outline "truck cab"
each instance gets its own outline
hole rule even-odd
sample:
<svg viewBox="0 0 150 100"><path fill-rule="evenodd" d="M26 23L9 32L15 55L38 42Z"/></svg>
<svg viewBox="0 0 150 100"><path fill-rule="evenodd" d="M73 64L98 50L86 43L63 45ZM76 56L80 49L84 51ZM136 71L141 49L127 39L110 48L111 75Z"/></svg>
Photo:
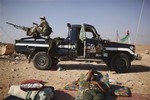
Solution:
<svg viewBox="0 0 150 100"><path fill-rule="evenodd" d="M84 24L85 31L85 35L84 40L80 39L82 38L81 36L81 32L80 32L82 25L69 25L72 27L68 27L68 37L63 41L62 42L58 47L58 50L56 51L60 51L59 55L63 55L65 54L71 57L80 57L84 58L88 59L86 58L96 57L96 54L100 54L101 49L100 48L101 47L100 43L102 40L96 30L92 25ZM96 45L98 49L98 46L99 48L100 49L96 51ZM64 48L64 52L61 52L61 50L63 50ZM92 55L94 56L91 56Z"/></svg>

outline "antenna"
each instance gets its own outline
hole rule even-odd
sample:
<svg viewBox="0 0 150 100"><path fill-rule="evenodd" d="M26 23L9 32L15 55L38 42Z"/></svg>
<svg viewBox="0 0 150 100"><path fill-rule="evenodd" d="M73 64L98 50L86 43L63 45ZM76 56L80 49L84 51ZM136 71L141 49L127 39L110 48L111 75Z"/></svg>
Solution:
<svg viewBox="0 0 150 100"><path fill-rule="evenodd" d="M145 0L143 0L143 1L140 14L138 22L138 24L135 37L134 43L135 45L136 41L138 33L141 20L143 10L144 6L144 4Z"/></svg>

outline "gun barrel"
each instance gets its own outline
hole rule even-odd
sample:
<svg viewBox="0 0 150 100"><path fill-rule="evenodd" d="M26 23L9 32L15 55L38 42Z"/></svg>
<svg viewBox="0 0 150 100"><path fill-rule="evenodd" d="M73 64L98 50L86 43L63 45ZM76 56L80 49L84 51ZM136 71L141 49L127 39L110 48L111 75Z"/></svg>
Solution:
<svg viewBox="0 0 150 100"><path fill-rule="evenodd" d="M8 22L5 23L7 24L15 26L14 27L18 25L16 25Z"/></svg>
<svg viewBox="0 0 150 100"><path fill-rule="evenodd" d="M28 27L23 26L19 25L16 25L12 23L7 22L5 23L13 26L15 27L15 28L23 30L27 32L30 28Z"/></svg>

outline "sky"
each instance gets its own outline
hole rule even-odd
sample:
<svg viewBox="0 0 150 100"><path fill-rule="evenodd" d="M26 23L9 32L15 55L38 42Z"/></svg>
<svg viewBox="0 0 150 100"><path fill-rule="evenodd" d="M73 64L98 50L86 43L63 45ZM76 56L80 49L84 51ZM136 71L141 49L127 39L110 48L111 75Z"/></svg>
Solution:
<svg viewBox="0 0 150 100"><path fill-rule="evenodd" d="M150 0L0 0L0 42L7 42L14 43L16 39L20 39L21 38L26 37L26 33L23 31L6 24L6 22L10 22L19 25L27 26L28 27L32 27L32 22L40 23L40 21L39 17L41 16L45 16L49 24L52 28L53 29L53 33L51 35L52 38L57 37L61 37L66 38L67 36L67 27L66 23L77 24L82 24L84 23L92 25L96 28L97 31L103 39L108 39L112 41L116 41L116 32L117 30L120 37L124 37L128 29L130 33L131 44L150 44ZM144 1L143 10L142 5ZM141 14L141 8L142 12ZM136 39L134 38L137 37Z"/></svg>

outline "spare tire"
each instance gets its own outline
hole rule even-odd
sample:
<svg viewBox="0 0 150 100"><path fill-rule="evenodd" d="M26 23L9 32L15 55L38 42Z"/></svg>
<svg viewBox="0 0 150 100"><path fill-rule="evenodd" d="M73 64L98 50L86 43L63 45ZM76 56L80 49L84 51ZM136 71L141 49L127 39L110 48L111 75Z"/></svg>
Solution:
<svg viewBox="0 0 150 100"><path fill-rule="evenodd" d="M48 55L49 54L43 51L40 52L36 53L34 57L33 58L33 64L35 68L42 70L50 69L52 64L52 62L51 57Z"/></svg>

